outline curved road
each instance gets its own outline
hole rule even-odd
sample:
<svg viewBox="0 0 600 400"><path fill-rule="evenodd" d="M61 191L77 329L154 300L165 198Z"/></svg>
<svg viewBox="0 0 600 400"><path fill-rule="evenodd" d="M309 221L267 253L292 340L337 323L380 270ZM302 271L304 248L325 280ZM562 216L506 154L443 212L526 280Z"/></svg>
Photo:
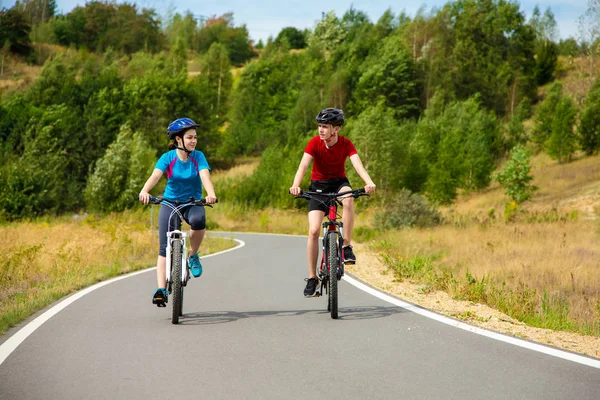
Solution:
<svg viewBox="0 0 600 400"><path fill-rule="evenodd" d="M272 399L324 398L329 399L600 399L600 361L533 344L548 351L540 351L503 341L469 331L428 317L429 312L414 312L371 295L344 280L340 286L340 319L332 320L326 310L326 297L306 299L302 295L305 273L305 237L235 233L222 235L237 238L246 243L243 247L204 259L204 275L188 284L181 325L171 325L170 307L159 309L150 302L155 283L155 271L148 270L70 297L72 302L58 312L54 307L46 311L54 315L34 330L31 323L21 330L13 329L0 338L0 399ZM27 336L19 345L16 339Z"/></svg>

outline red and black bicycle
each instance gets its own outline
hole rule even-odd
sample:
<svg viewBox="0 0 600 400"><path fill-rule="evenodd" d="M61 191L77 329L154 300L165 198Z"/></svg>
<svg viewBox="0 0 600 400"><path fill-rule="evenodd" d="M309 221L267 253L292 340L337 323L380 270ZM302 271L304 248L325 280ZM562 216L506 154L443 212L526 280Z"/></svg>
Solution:
<svg viewBox="0 0 600 400"><path fill-rule="evenodd" d="M338 205L342 205L343 198L350 197L357 198L361 196L370 196L366 193L364 187L359 189L336 193L326 193L303 191L298 197L309 200L313 199L318 201L327 206L328 211L326 214L327 220L323 222L322 256L320 265L317 272L318 277L320 281L320 290L316 295L320 296L325 289L328 295L328 310L331 314L331 318L338 319L338 282L344 274L344 262L342 254L343 244L343 222L337 220L342 217L337 213Z"/></svg>

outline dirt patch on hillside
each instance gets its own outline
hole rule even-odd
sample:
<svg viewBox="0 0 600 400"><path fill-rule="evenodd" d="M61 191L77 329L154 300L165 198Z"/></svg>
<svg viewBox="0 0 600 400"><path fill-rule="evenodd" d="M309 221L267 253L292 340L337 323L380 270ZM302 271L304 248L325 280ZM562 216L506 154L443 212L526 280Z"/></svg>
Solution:
<svg viewBox="0 0 600 400"><path fill-rule="evenodd" d="M438 291L430 292L422 291L423 285L414 284L407 281L398 282L391 271L379 260L375 254L369 252L365 245L353 244L360 262L355 265L347 266L346 270L355 277L387 293L412 303L482 328L549 345L566 350L595 357L600 359L600 338L575 334L567 332L558 332L550 330L530 327L504 314L485 305L464 301L454 300L447 293Z"/></svg>

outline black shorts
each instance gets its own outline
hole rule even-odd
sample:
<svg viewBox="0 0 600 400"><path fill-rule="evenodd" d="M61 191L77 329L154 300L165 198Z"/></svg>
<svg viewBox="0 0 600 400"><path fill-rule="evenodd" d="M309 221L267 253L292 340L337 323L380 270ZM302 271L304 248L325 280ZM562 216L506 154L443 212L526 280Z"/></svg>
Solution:
<svg viewBox="0 0 600 400"><path fill-rule="evenodd" d="M350 183L347 177L342 178L336 178L325 181L312 181L308 190L314 192L331 193L335 193L339 192L342 187L346 186L351 187ZM309 211L320 210L326 213L328 212L328 208L326 204L324 204L316 199L310 199L309 202Z"/></svg>

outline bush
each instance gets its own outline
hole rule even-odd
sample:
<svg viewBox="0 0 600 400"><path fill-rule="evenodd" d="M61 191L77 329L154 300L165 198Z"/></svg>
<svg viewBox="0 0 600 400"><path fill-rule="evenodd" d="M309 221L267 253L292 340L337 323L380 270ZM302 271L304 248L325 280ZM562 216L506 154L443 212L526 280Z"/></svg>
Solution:
<svg viewBox="0 0 600 400"><path fill-rule="evenodd" d="M375 225L384 229L393 229L405 227L425 227L438 225L441 221L441 215L436 209L429 205L421 195L409 191L404 189L390 198L383 211L375 214Z"/></svg>
<svg viewBox="0 0 600 400"><path fill-rule="evenodd" d="M530 174L531 167L530 162L530 152L523 145L516 145L511 152L510 159L502 172L495 175L495 178L504 189L506 194L518 205L530 199L534 193L538 188L530 183L533 178Z"/></svg>

